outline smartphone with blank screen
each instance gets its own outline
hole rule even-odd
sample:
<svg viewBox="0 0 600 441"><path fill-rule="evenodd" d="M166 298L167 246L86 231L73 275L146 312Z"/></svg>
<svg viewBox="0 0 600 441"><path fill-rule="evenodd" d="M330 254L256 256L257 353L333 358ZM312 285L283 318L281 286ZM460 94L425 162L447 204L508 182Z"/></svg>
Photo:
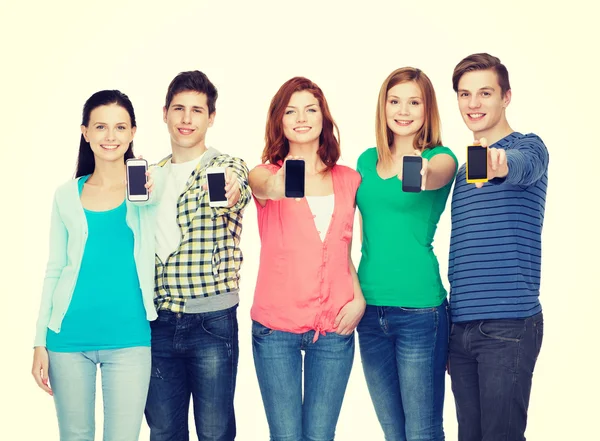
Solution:
<svg viewBox="0 0 600 441"><path fill-rule="evenodd" d="M419 156L404 156L403 159L402 182L402 190L405 192L421 192L422 178L421 172L422 166L422 158Z"/></svg>
<svg viewBox="0 0 600 441"><path fill-rule="evenodd" d="M303 198L305 195L305 161L302 159L289 159L284 162L285 172L285 197L290 198Z"/></svg>
<svg viewBox="0 0 600 441"><path fill-rule="evenodd" d="M127 187L127 196L128 200L133 202L140 201L147 201L149 198L149 194L148 189L144 186L147 182L146 172L148 168L148 162L144 159L139 159L131 158L126 161Z"/></svg>
<svg viewBox="0 0 600 441"><path fill-rule="evenodd" d="M228 207L228 201L225 194L226 194L225 188L226 184L225 175L225 169L222 167L211 167L206 170L209 199L209 206L214 207Z"/></svg>
<svg viewBox="0 0 600 441"><path fill-rule="evenodd" d="M469 145L467 148L466 177L467 184L468 183L488 182L487 174L488 149L479 145Z"/></svg>

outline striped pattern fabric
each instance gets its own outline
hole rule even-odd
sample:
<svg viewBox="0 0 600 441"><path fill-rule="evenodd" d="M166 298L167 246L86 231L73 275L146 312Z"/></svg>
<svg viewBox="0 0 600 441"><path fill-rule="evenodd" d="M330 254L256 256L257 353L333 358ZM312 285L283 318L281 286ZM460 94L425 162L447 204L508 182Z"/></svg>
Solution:
<svg viewBox="0 0 600 441"><path fill-rule="evenodd" d="M243 258L239 245L242 228L243 209L251 199L251 193L248 183L248 169L243 160L221 154L211 159L204 167L200 162L187 181L186 189L179 199L177 221L181 230L182 237L180 247L169 256L165 263L156 255L155 300L156 308L175 312L183 312L186 300L222 294L239 290L239 272ZM230 208L209 207L208 192L202 188L206 181L205 167L223 167L232 169L240 182L241 195L237 204ZM166 163L167 158L157 165Z"/></svg>
<svg viewBox="0 0 600 441"><path fill-rule="evenodd" d="M451 316L453 322L461 322L486 319L504 319L529 317L542 311L539 299L541 268L541 237L544 215L547 184L548 152L542 140L537 135L514 132L491 146L506 150L509 173L506 178L492 180L479 189L473 184L466 184L465 164L459 170L454 188L451 207L452 225L448 273L450 285Z"/></svg>

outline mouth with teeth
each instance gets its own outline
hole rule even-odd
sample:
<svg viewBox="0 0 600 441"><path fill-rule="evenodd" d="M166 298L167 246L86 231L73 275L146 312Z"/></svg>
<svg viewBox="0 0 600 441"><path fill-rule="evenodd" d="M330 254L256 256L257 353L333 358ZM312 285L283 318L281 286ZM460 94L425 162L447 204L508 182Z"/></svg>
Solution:
<svg viewBox="0 0 600 441"><path fill-rule="evenodd" d="M293 129L295 132L300 133L305 133L311 130L311 127L305 126L300 126L302 127L297 127Z"/></svg>
<svg viewBox="0 0 600 441"><path fill-rule="evenodd" d="M467 115L470 121L476 122L474 121L479 121L484 118L486 114L484 113L468 113Z"/></svg>
<svg viewBox="0 0 600 441"><path fill-rule="evenodd" d="M408 125L412 124L413 120L393 120L400 126L410 126Z"/></svg>
<svg viewBox="0 0 600 441"><path fill-rule="evenodd" d="M177 129L180 134L186 136L192 134L194 131L194 129L188 128L179 128Z"/></svg>
<svg viewBox="0 0 600 441"><path fill-rule="evenodd" d="M105 150L115 150L121 145L115 145L101 144L101 148Z"/></svg>

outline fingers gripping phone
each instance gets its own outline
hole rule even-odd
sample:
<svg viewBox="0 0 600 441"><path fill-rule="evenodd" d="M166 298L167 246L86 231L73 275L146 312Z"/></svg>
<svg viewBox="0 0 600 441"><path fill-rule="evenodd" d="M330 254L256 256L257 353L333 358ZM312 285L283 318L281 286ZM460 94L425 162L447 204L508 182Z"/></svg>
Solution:
<svg viewBox="0 0 600 441"><path fill-rule="evenodd" d="M468 183L488 182L487 176L488 160L488 149L479 145L471 145L467 147L466 177L467 184Z"/></svg>
<svg viewBox="0 0 600 441"><path fill-rule="evenodd" d="M303 198L305 195L305 161L301 159L289 159L284 162L285 172L285 197L292 198Z"/></svg>
<svg viewBox="0 0 600 441"><path fill-rule="evenodd" d="M421 172L422 166L422 158L419 156L403 156L402 183L402 190L405 192L421 192L422 178Z"/></svg>
<svg viewBox="0 0 600 441"><path fill-rule="evenodd" d="M147 201L149 198L148 190L145 186L147 179L146 172L148 168L148 162L144 159L137 159L131 158L126 161L127 185L127 196L128 200L133 202L140 201Z"/></svg>
<svg viewBox="0 0 600 441"><path fill-rule="evenodd" d="M223 167L211 167L206 170L209 199L209 206L214 207L227 207L229 203L226 197L225 185L226 187L225 170Z"/></svg>

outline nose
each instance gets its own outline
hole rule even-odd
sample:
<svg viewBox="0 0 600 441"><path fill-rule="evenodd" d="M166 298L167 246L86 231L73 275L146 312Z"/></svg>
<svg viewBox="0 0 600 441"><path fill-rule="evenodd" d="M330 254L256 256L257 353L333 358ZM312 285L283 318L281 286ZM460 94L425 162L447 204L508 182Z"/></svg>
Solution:
<svg viewBox="0 0 600 441"><path fill-rule="evenodd" d="M478 96L475 94L469 98L469 103L468 101L469 108L477 108L480 106L480 102Z"/></svg>
<svg viewBox="0 0 600 441"><path fill-rule="evenodd" d="M191 121L191 109L185 109L182 116L182 123L187 124L189 124Z"/></svg>
<svg viewBox="0 0 600 441"><path fill-rule="evenodd" d="M116 131L116 126L115 128L109 129L106 132L106 140L109 141L114 141L116 137L115 135Z"/></svg>
<svg viewBox="0 0 600 441"><path fill-rule="evenodd" d="M297 114L296 122L298 123L302 123L306 122L306 112L302 111L299 111Z"/></svg>
<svg viewBox="0 0 600 441"><path fill-rule="evenodd" d="M410 111L409 110L409 103L406 103L406 102L402 104L399 107L398 113L401 115L409 115Z"/></svg>

